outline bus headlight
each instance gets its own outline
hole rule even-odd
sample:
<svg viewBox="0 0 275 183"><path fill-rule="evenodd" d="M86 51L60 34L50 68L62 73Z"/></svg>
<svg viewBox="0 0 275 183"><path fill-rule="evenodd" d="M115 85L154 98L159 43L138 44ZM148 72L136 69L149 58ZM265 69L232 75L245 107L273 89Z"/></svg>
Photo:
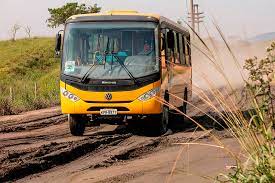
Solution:
<svg viewBox="0 0 275 183"><path fill-rule="evenodd" d="M146 101L156 96L160 90L159 86L158 88L155 88L145 93L138 98L140 101Z"/></svg>
<svg viewBox="0 0 275 183"><path fill-rule="evenodd" d="M74 102L76 102L80 100L81 99L72 93L63 88L60 89L62 95L67 98Z"/></svg>

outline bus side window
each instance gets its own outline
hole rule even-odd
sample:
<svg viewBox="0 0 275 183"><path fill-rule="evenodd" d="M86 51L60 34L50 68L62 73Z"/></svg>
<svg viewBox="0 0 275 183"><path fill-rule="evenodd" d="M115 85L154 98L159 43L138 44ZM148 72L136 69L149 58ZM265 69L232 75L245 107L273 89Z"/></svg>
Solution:
<svg viewBox="0 0 275 183"><path fill-rule="evenodd" d="M165 33L165 29L163 29L161 33L161 41L160 39L161 47L160 45L161 51L161 65L164 70L166 67L166 47L167 43L166 45Z"/></svg>
<svg viewBox="0 0 275 183"><path fill-rule="evenodd" d="M161 37L160 44L161 42L160 47L161 51L165 51L166 46L165 37L165 29L162 29L161 33Z"/></svg>
<svg viewBox="0 0 275 183"><path fill-rule="evenodd" d="M181 65L185 65L185 54L184 47L185 49L184 44L184 39L182 35L183 34L178 33L178 42L179 56L180 63Z"/></svg>
<svg viewBox="0 0 275 183"><path fill-rule="evenodd" d="M176 64L180 64L180 58L179 49L180 51L179 46L179 33L174 32L175 47L174 48L174 63Z"/></svg>
<svg viewBox="0 0 275 183"><path fill-rule="evenodd" d="M186 65L187 64L186 51L187 47L186 49L186 43L185 36L182 36L182 46L183 58L182 65Z"/></svg>
<svg viewBox="0 0 275 183"><path fill-rule="evenodd" d="M175 60L177 60L177 51L178 53L177 44L176 34L173 30L169 30L167 33L167 45L168 43L167 49L168 61L172 63L176 63L179 62Z"/></svg>
<svg viewBox="0 0 275 183"><path fill-rule="evenodd" d="M191 66L192 65L191 62L191 48L190 41L190 37L185 37L185 41L186 45L185 43L186 47L185 45L186 49L185 48L186 51L186 64L187 66Z"/></svg>
<svg viewBox="0 0 275 183"><path fill-rule="evenodd" d="M169 39L171 39L172 35L172 31L168 29L166 31L166 44L167 42L166 50L166 54L167 54L166 58L169 65L169 62L174 62L172 61L173 57L173 50L171 49L171 45L169 43Z"/></svg>
<svg viewBox="0 0 275 183"><path fill-rule="evenodd" d="M182 34L178 34L179 36L179 41L178 39L179 47L179 54L180 64L183 65L185 64L184 51L184 45L183 38Z"/></svg>
<svg viewBox="0 0 275 183"><path fill-rule="evenodd" d="M191 53L191 43L190 36L186 39L188 39L188 47L187 45L188 51L189 65L190 66L192 66L192 62Z"/></svg>
<svg viewBox="0 0 275 183"><path fill-rule="evenodd" d="M189 44L188 39L185 35L184 37L185 49L185 58L186 60L185 65L190 66L190 52L189 54L190 50L190 44L189 46L190 42Z"/></svg>

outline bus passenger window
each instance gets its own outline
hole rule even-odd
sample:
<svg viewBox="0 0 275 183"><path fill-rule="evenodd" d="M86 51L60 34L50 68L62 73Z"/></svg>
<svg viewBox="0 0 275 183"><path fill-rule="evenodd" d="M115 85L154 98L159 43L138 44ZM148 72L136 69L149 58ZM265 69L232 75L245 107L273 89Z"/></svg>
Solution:
<svg viewBox="0 0 275 183"><path fill-rule="evenodd" d="M179 54L180 64L184 65L185 64L184 51L183 38L182 34L178 34L179 36L178 42L179 44Z"/></svg>
<svg viewBox="0 0 275 183"><path fill-rule="evenodd" d="M163 69L166 69L166 54L165 56L166 52L166 44L165 35L165 31L161 30L163 31L161 34L160 46L161 50L161 65Z"/></svg>
<svg viewBox="0 0 275 183"><path fill-rule="evenodd" d="M180 64L180 58L179 49L180 51L179 46L179 34L178 33L174 33L175 42L175 46L174 51L175 52L174 55L174 63L176 64Z"/></svg>
<svg viewBox="0 0 275 183"><path fill-rule="evenodd" d="M189 60L188 66L191 66L192 65L191 52L190 38L189 36L187 39L187 44L188 42L187 46L188 54L188 62Z"/></svg>
<svg viewBox="0 0 275 183"><path fill-rule="evenodd" d="M187 37L184 36L185 50L184 48L185 54L185 65L189 66L190 64L189 65L190 61L189 52L190 48L189 50L189 45Z"/></svg>
<svg viewBox="0 0 275 183"><path fill-rule="evenodd" d="M175 36L174 31L170 30L168 31L167 32L167 57L169 62L174 63L175 59Z"/></svg>
<svg viewBox="0 0 275 183"><path fill-rule="evenodd" d="M167 29L166 32L166 44L167 42L166 51L166 55L167 53L166 58L167 62L169 63L171 60L172 51L169 44L169 38L170 30Z"/></svg>
<svg viewBox="0 0 275 183"><path fill-rule="evenodd" d="M184 37L185 41L185 50L186 64L187 66L191 66L191 54L190 41L190 37L186 38L188 37Z"/></svg>
<svg viewBox="0 0 275 183"><path fill-rule="evenodd" d="M183 60L182 64L185 65L187 64L187 57L186 52L187 46L185 38L185 36L182 36L182 48L183 56Z"/></svg>

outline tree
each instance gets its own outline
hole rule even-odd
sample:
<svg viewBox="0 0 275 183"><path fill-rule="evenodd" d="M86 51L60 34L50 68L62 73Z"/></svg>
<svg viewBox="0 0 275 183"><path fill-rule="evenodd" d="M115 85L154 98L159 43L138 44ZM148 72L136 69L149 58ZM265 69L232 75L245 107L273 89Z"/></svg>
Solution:
<svg viewBox="0 0 275 183"><path fill-rule="evenodd" d="M12 38L10 39L13 41L15 41L16 35L18 31L21 27L19 24L14 24L12 28L11 29Z"/></svg>
<svg viewBox="0 0 275 183"><path fill-rule="evenodd" d="M27 35L29 39L31 36L31 27L30 26L26 26L27 27L24 27L25 32Z"/></svg>
<svg viewBox="0 0 275 183"><path fill-rule="evenodd" d="M49 8L48 10L50 14L50 18L47 19L48 25L48 27L53 28L55 28L59 26L60 25L64 25L66 20L71 16L74 15L78 14L97 13L101 11L101 7L98 7L97 4L92 5L90 6L86 6L86 4L78 4L77 2L75 3L68 3L65 5L59 8Z"/></svg>

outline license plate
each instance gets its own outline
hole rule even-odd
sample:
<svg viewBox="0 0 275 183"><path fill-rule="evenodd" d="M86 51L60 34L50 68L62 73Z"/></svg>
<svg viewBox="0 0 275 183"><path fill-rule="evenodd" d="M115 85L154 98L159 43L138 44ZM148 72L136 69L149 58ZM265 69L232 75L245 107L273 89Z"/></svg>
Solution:
<svg viewBox="0 0 275 183"><path fill-rule="evenodd" d="M101 109L100 111L100 115L107 116L113 115L117 115L117 109Z"/></svg>

